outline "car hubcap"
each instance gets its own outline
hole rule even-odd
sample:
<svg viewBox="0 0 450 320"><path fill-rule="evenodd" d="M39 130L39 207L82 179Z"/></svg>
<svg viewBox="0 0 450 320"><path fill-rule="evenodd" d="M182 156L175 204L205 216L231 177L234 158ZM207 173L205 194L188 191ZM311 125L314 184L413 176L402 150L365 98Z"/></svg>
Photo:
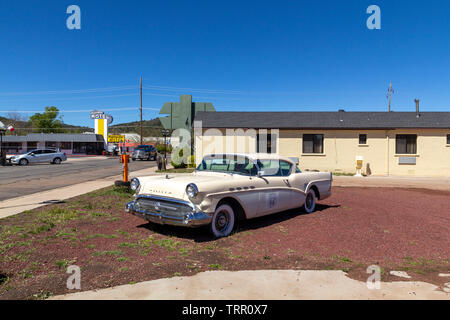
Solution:
<svg viewBox="0 0 450 320"><path fill-rule="evenodd" d="M228 212L222 211L218 214L218 216L216 220L216 227L218 231L223 231L227 229L229 222L229 216Z"/></svg>

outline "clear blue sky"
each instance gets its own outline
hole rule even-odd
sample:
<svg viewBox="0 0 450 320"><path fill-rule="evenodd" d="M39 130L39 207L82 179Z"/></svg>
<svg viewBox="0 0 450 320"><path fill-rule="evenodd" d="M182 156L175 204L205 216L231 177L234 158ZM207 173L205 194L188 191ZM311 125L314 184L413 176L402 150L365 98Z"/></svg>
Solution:
<svg viewBox="0 0 450 320"><path fill-rule="evenodd" d="M392 102L395 111L414 111L414 98L420 98L422 111L450 111L450 2L446 0L412 1L348 0L330 1L164 1L23 0L19 1L1 1L0 6L0 116L9 110L27 112L28 116L48 105L54 105L65 111L126 108L134 110L109 111L117 123L137 120L139 100L138 88L140 75L144 77L144 119L157 118L157 111L165 101L178 101L178 94L192 94L194 101L211 101L219 111L237 110L274 111L334 111L340 108L350 111L387 111L387 86L391 80L395 91ZM67 30L66 25L66 7L76 3L81 9L81 30ZM371 3L381 7L381 30L368 30L366 9ZM64 112L65 123L94 126L88 112Z"/></svg>

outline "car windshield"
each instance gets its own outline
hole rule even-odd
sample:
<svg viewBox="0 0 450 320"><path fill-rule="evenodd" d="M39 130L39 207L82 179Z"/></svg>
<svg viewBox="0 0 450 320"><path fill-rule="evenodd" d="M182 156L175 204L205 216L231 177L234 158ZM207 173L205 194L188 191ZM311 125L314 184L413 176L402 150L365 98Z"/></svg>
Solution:
<svg viewBox="0 0 450 320"><path fill-rule="evenodd" d="M220 172L245 175L250 176L257 176L257 168L253 162L249 160L249 158L241 156L227 155L220 155L218 156L208 156L203 159L201 163L197 168L196 171L205 171Z"/></svg>

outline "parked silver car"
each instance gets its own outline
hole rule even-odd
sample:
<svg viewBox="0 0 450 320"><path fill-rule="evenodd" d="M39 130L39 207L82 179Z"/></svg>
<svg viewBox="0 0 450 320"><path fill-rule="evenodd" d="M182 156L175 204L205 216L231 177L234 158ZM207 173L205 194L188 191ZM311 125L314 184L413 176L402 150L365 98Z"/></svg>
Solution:
<svg viewBox="0 0 450 320"><path fill-rule="evenodd" d="M67 157L65 153L60 152L54 149L37 149L20 155L14 156L10 158L10 162L13 164L23 165L27 165L31 163L43 163L48 162L54 164L61 164L62 161L66 161Z"/></svg>

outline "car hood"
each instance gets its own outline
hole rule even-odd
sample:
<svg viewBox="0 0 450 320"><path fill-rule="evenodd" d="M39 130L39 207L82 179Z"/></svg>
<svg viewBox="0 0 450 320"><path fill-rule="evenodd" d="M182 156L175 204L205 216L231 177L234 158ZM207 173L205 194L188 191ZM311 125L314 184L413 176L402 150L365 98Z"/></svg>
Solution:
<svg viewBox="0 0 450 320"><path fill-rule="evenodd" d="M180 199L189 200L185 191L187 186L192 183L198 187L199 193L198 198L202 198L206 194L220 190L223 191L225 187L233 181L244 179L248 179L248 177L223 173L209 172L196 172L191 174L171 174L147 177L140 177L138 178L141 184L139 195L154 195Z"/></svg>

